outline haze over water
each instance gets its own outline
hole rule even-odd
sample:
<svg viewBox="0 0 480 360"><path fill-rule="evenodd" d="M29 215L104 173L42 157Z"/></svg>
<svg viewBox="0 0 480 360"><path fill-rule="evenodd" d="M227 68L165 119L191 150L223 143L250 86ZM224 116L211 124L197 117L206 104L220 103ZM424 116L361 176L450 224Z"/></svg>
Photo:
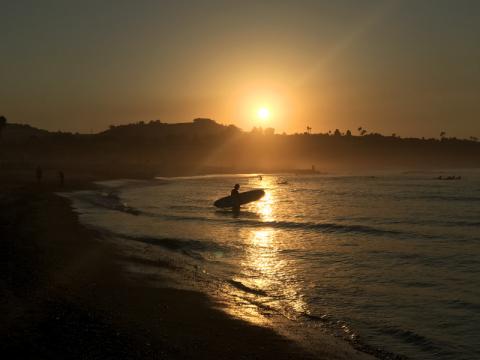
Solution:
<svg viewBox="0 0 480 360"><path fill-rule="evenodd" d="M161 179L153 181L114 181L101 184L102 190L77 192L71 195L84 223L101 230L122 250L126 267L134 276L161 284L165 278L178 287L196 287L223 302L228 311L247 320L259 323L266 322L271 314L282 314L302 329L316 322L325 322L344 330L346 335L395 353L421 359L475 359L480 357L480 258L480 173L463 171L461 181L442 181L435 178L442 173L415 173L377 174L373 176L296 176L264 175L262 179L253 175L238 175ZM236 182L241 184L241 191L257 188L264 188L267 195L260 201L244 206L239 217L212 207L213 200L228 194Z"/></svg>

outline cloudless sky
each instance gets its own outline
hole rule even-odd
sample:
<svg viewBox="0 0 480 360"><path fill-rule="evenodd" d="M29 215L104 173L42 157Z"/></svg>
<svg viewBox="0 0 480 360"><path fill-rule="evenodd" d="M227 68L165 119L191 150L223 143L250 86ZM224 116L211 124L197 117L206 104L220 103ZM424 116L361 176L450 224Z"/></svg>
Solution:
<svg viewBox="0 0 480 360"><path fill-rule="evenodd" d="M221 1L183 0L161 1L134 0L72 1L0 0L0 112L11 122L27 123L46 129L87 132L102 130L113 124L160 119L166 122L190 121L196 117L207 117L248 130L253 126L274 127L277 132L302 132L310 125L315 133L338 129L355 131L360 125L370 131L407 136L438 136L441 130L452 136L480 136L480 0L321 0ZM268 107L272 116L264 122L257 118L256 111L263 106Z"/></svg>

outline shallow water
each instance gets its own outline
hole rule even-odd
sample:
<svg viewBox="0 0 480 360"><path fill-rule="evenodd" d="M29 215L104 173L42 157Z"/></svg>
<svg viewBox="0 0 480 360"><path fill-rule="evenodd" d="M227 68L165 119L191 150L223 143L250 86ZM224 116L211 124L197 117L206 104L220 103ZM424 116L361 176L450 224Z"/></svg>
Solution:
<svg viewBox="0 0 480 360"><path fill-rule="evenodd" d="M250 321L262 322L269 313L281 314L302 326L319 318L338 325L350 337L360 336L365 342L395 353L421 359L480 359L480 204L480 173L464 172L460 181L438 181L433 173L378 174L374 176L263 176L239 175L160 179L153 181L117 181L102 183L103 190L78 192L71 195L83 222L106 232L125 253L125 265L133 274L164 284L166 279L175 285L201 284L200 288L221 299L231 312ZM266 196L261 200L243 207L239 217L212 207L214 199L227 195L235 182L241 183L241 191L258 188L266 189Z"/></svg>

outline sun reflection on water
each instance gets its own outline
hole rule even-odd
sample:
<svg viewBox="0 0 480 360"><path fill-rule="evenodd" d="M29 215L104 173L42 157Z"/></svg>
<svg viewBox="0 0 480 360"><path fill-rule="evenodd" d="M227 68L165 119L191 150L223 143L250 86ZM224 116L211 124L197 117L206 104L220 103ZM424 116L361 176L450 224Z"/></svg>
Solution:
<svg viewBox="0 0 480 360"><path fill-rule="evenodd" d="M272 189L273 184L271 180L263 178L261 182L262 187L266 188L265 196L261 199L255 203L256 211L261 216L264 221L275 221L274 215L274 211L276 201L273 188Z"/></svg>
<svg viewBox="0 0 480 360"><path fill-rule="evenodd" d="M265 196L260 200L247 206L246 210L257 214L266 227L254 228L245 226L238 228L238 236L244 250L236 262L237 270L230 282L221 290L227 295L222 301L226 306L226 311L238 317L253 323L266 325L272 321L272 315L281 314L288 318L295 318L301 313L305 313L307 307L302 295L302 285L297 276L298 269L294 259L287 256L285 251L293 246L292 240L285 239L283 230L272 228L269 223L276 221L279 215L277 203L282 189L278 187L275 177L263 176L262 180L255 179L251 185L265 189Z"/></svg>
<svg viewBox="0 0 480 360"><path fill-rule="evenodd" d="M237 273L232 279L231 286L226 289L227 293L235 299L233 306L228 306L227 311L236 316L257 324L264 324L270 322L266 314L279 313L289 318L293 318L306 311L306 304L303 299L301 289L297 276L296 263L282 253L282 249L287 245L281 235L281 231L270 227L265 227L258 229L244 227L239 230L238 236L243 240L244 252L238 263L239 269ZM265 196L259 201L253 204L250 209L258 213L264 223L275 221L276 203L275 184L264 177L260 183L266 190Z"/></svg>

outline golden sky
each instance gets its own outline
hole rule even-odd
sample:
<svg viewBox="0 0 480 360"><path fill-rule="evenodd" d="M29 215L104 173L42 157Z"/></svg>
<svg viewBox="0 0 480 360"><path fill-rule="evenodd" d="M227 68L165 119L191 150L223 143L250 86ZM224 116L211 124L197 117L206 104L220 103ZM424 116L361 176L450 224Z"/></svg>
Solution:
<svg viewBox="0 0 480 360"><path fill-rule="evenodd" d="M371 131L408 136L437 136L442 130L455 137L480 136L480 2L473 0L321 1L307 0L285 1L192 1L29 1L12 2L2 5L2 55L0 71L0 112L12 122L27 123L47 129L85 132L102 130L113 124L160 119L166 122L190 121L197 117L207 117L248 130L254 126L273 127L278 132L303 132L308 125L316 132L364 128ZM268 120L259 119L258 112L264 106L269 112Z"/></svg>

